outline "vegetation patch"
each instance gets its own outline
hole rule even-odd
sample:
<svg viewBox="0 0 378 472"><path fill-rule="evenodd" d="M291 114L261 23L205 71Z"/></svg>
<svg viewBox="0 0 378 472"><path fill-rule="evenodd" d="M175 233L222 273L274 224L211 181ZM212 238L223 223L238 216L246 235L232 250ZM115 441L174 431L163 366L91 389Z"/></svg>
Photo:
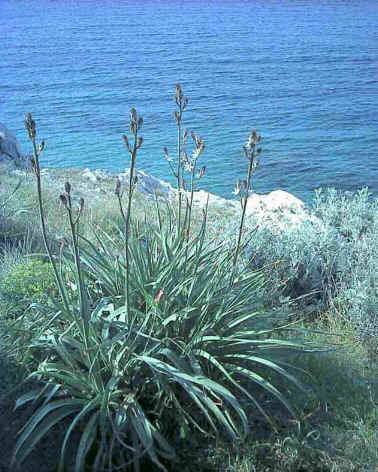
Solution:
<svg viewBox="0 0 378 472"><path fill-rule="evenodd" d="M136 160L143 141L141 134L143 120L131 109L128 135L122 137L131 162L128 183L105 184L100 200L95 198L96 184L88 196L75 172L66 170L63 187L53 171L47 184L39 162L45 143L38 143L36 124L29 113L25 125L34 150L33 176L15 186L10 179L1 210L7 212L6 236L3 240L0 279L2 360L17 373L3 393L3 403L13 398L18 387L24 390L15 401L15 415L27 415L16 442L10 467L33 471L33 455L47 440L55 452L57 470L93 471L142 470L313 471L375 470L377 466L377 361L376 350L377 279L377 206L366 190L347 197L332 190L316 193L312 210L318 219L278 233L268 228L256 228L254 218L246 216L247 201L261 151L261 136L252 130L243 149L246 162L246 178L238 180L235 192L240 200L240 217L235 221L216 213L207 204L202 211L194 207L193 196L206 169L198 163L205 149L205 140L182 126L188 101L178 84L175 95L178 146L175 158L166 148L164 152L177 183L177 199L169 202L157 198L147 203L137 191ZM14 191L29 194L34 184L36 197L14 200ZM30 231L23 214L41 228ZM22 213L15 202L23 201ZM8 231L17 227L17 236Z"/></svg>

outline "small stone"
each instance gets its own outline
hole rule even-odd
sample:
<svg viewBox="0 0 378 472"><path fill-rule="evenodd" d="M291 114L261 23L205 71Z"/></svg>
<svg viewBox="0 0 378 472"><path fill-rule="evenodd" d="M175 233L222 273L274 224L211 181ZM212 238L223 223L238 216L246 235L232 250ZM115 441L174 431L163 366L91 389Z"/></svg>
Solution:
<svg viewBox="0 0 378 472"><path fill-rule="evenodd" d="M4 125L0 123L0 163L4 166L9 168L9 170L20 168L31 169L31 156L27 155L22 155L19 145L16 138L14 134L9 131Z"/></svg>

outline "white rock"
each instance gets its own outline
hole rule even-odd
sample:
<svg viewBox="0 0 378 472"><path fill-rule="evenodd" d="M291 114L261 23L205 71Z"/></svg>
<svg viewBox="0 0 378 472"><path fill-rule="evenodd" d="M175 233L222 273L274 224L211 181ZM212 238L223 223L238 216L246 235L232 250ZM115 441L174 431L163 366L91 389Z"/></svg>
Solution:
<svg viewBox="0 0 378 472"><path fill-rule="evenodd" d="M251 193L248 199L246 211L246 216L254 218L258 223L264 226L268 226L273 230L278 232L290 230L307 221L314 224L320 221L305 208L304 202L290 193L282 190L276 190L264 195ZM159 196L173 201L177 196L177 191L171 184L150 175L141 170L136 170L135 174L138 178L137 185L137 189L148 198L154 198L155 193ZM241 207L238 199L227 199L202 190L194 191L193 204L203 209L209 199L209 207L228 210L235 213L236 216L240 215ZM82 175L96 183L104 177L99 174L102 171L92 171L86 168ZM118 177L124 185L128 185L129 179L129 168L124 173L120 173ZM185 195L190 199L190 193L185 191Z"/></svg>
<svg viewBox="0 0 378 472"><path fill-rule="evenodd" d="M207 199L209 202L209 206L224 207L229 208L233 210L237 210L240 206L237 201L226 199L205 191L204 190L194 191L193 199L193 203L203 208L207 205ZM186 192L188 199L190 198L190 193Z"/></svg>
<svg viewBox="0 0 378 472"><path fill-rule="evenodd" d="M249 196L246 209L246 216L254 218L258 224L269 227L274 231L280 232L290 230L307 221L313 224L320 221L317 218L305 209L304 202L288 192L281 190L277 190L265 195L261 195L253 193ZM235 199L232 200L223 198L202 190L194 193L193 203L203 209L206 205L207 200L209 197L209 207L222 208L235 212L235 215L240 215L241 209L239 200Z"/></svg>
<svg viewBox="0 0 378 472"><path fill-rule="evenodd" d="M289 210L293 212L301 212L304 206L304 202L288 192L281 190L276 190L269 193L268 195L262 196L263 202L271 211L280 210Z"/></svg>
<svg viewBox="0 0 378 472"><path fill-rule="evenodd" d="M88 168L87 168L82 172L82 176L87 179L94 183L100 182L102 180L102 174L104 171L99 170L95 170L93 171Z"/></svg>

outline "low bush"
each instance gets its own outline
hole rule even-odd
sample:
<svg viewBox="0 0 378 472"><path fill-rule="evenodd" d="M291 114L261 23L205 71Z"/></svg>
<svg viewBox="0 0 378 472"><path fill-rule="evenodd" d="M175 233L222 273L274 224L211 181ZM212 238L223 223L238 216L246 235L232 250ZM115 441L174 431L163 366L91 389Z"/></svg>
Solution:
<svg viewBox="0 0 378 472"><path fill-rule="evenodd" d="M335 226L341 239L337 253L337 276L335 281L336 289L334 298L329 302L347 322L351 322L356 328L357 334L362 341L378 345L378 274L377 270L378 262L378 201L365 188L355 194L338 192L334 189L329 189L325 192L317 191L314 203L315 214L324 221Z"/></svg>
<svg viewBox="0 0 378 472"><path fill-rule="evenodd" d="M55 284L54 275L52 270L50 264L39 260L30 259L28 260L23 260L16 264L9 273L0 280L0 298L3 300L16 306L22 304L29 304L33 302L46 302L49 293L55 289Z"/></svg>
<svg viewBox="0 0 378 472"><path fill-rule="evenodd" d="M372 198L367 189L363 189L355 194L328 189L316 191L312 209L314 219L305 221L284 231L279 231L267 225L258 227L258 222L253 216L246 219L246 233L250 235L250 240L242 256L242 266L248 264L251 270L258 270L264 267L269 271L269 280L264 289L266 298L273 300L288 297L293 300L297 299L297 304L301 310L305 309L315 314L333 309L335 316L343 318L345 322L353 325L361 341L376 342L377 336L378 288L378 273L376 269L378 262L378 202ZM233 241L238 225L234 222L229 225L226 234L223 230L223 238ZM222 228L226 226L223 220L217 224Z"/></svg>

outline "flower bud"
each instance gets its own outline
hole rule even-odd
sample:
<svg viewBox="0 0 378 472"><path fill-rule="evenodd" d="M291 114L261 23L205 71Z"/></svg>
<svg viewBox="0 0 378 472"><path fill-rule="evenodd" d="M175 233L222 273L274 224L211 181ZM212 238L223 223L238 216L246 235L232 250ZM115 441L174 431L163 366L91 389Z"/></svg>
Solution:
<svg viewBox="0 0 378 472"><path fill-rule="evenodd" d="M201 167L201 168L198 174L198 179L201 179L205 173L206 171L206 166L205 166Z"/></svg>
<svg viewBox="0 0 378 472"><path fill-rule="evenodd" d="M25 122L25 126L28 133L28 135L31 140L35 139L36 135L36 127L35 122L32 118L31 114L29 113L26 114Z"/></svg>
<svg viewBox="0 0 378 472"><path fill-rule="evenodd" d="M71 184L67 181L65 184L65 192L69 195L70 195L71 189Z"/></svg>
<svg viewBox="0 0 378 472"><path fill-rule="evenodd" d="M137 121L137 113L135 109L136 108L132 108L130 111L130 121L136 123Z"/></svg>
<svg viewBox="0 0 378 472"><path fill-rule="evenodd" d="M176 93L174 97L177 104L179 105L181 103L183 96L182 90L180 84L177 84L175 85L176 89Z"/></svg>
<svg viewBox="0 0 378 472"><path fill-rule="evenodd" d="M196 149L198 152L198 156L203 152L205 145L203 141L203 137L201 136L199 137L197 137L195 143Z"/></svg>
<svg viewBox="0 0 378 472"><path fill-rule="evenodd" d="M129 144L127 136L124 134L122 135L122 139L127 148L129 148Z"/></svg>
<svg viewBox="0 0 378 472"><path fill-rule="evenodd" d="M61 203L66 208L68 208L68 204L66 196L63 194L61 194L59 198Z"/></svg>
<svg viewBox="0 0 378 472"><path fill-rule="evenodd" d="M173 160L169 155L167 147L164 147L163 149L165 156L165 157L168 162L172 162Z"/></svg>
<svg viewBox="0 0 378 472"><path fill-rule="evenodd" d="M129 144L129 142L127 136L123 134L122 137L122 139L126 147L130 153L132 152L131 148Z"/></svg>
<svg viewBox="0 0 378 472"><path fill-rule="evenodd" d="M120 195L121 185L121 181L118 179L116 183L115 190L115 195L119 196Z"/></svg>
<svg viewBox="0 0 378 472"><path fill-rule="evenodd" d="M136 136L137 132L137 123L133 121L131 121L130 124L129 128L131 133L135 136Z"/></svg>
<svg viewBox="0 0 378 472"><path fill-rule="evenodd" d="M236 195L239 195L240 193L241 180L239 177L237 180L236 186L233 192L232 193Z"/></svg>
<svg viewBox="0 0 378 472"><path fill-rule="evenodd" d="M84 208L84 198L80 198L79 203L79 213L82 213Z"/></svg>

